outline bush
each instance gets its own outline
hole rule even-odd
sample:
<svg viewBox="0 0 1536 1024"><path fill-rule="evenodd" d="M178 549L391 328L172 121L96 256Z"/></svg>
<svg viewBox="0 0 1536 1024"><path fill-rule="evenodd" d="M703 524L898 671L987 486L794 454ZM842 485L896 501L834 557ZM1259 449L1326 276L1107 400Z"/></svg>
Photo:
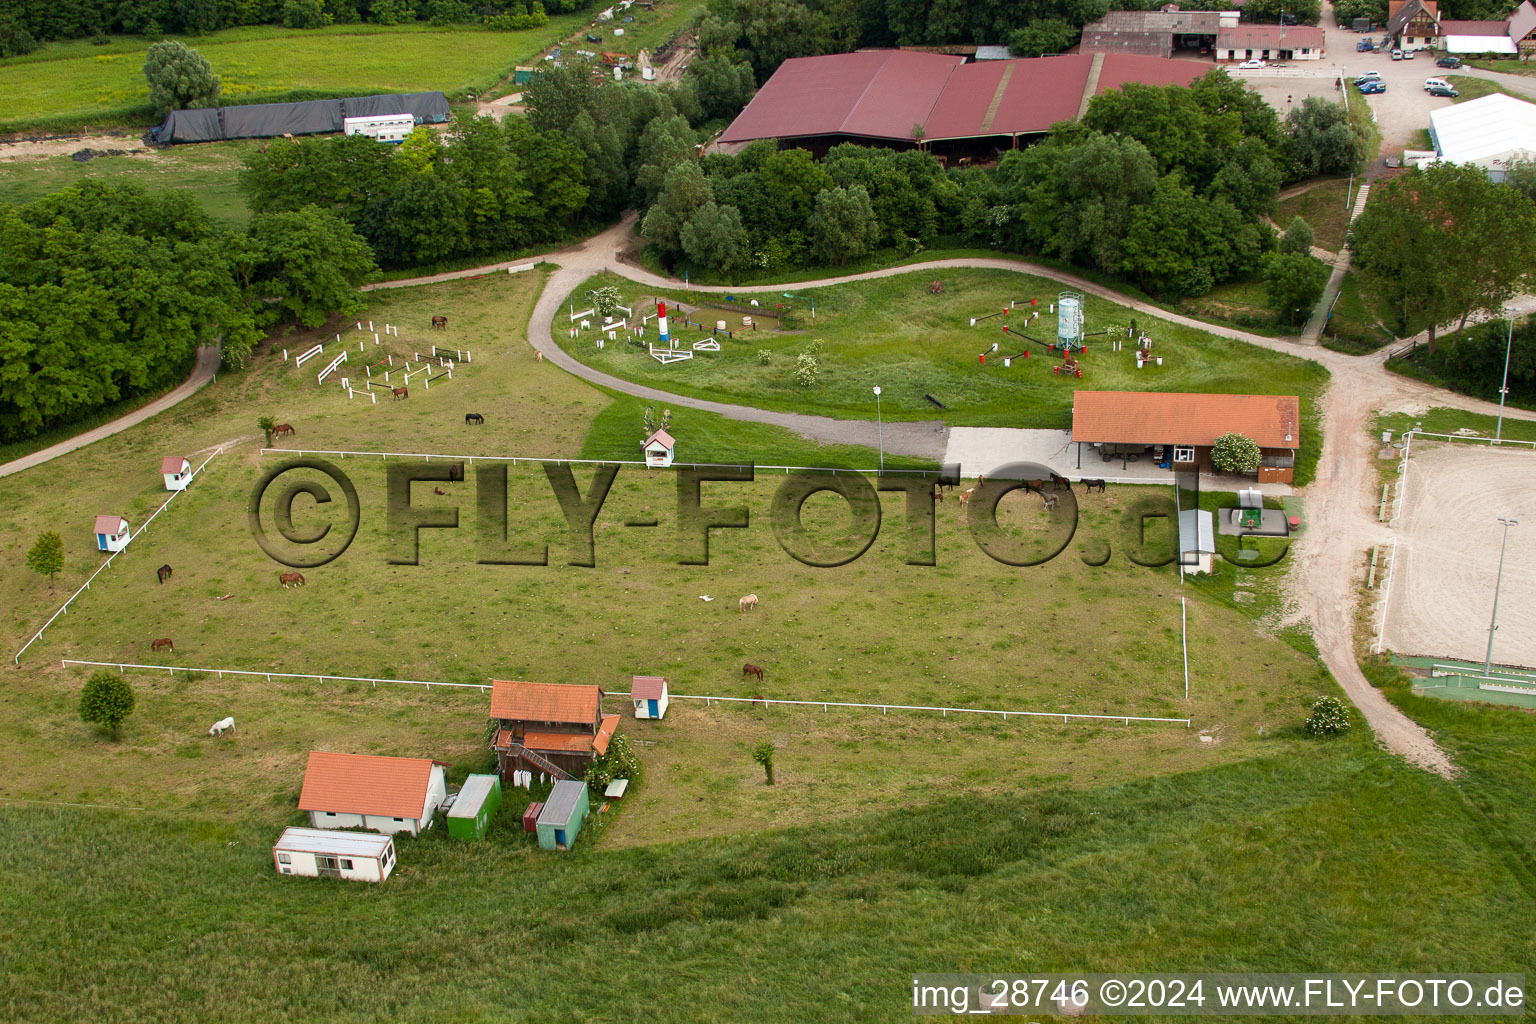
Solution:
<svg viewBox="0 0 1536 1024"><path fill-rule="evenodd" d="M1315 239L1313 230L1304 218L1296 216L1292 220L1282 237L1279 246L1280 252L1304 255L1310 255Z"/></svg>
<svg viewBox="0 0 1536 1024"><path fill-rule="evenodd" d="M1212 462L1218 468L1225 471L1248 474L1258 471L1261 459L1261 450L1256 441L1239 433L1229 432L1217 438L1212 448Z"/></svg>
<svg viewBox="0 0 1536 1024"><path fill-rule="evenodd" d="M88 679L83 689L79 709L81 721L100 725L108 730L114 738L118 735L121 725L131 713L135 704L135 697L131 687L121 675L102 670L95 673Z"/></svg>
<svg viewBox="0 0 1536 1024"><path fill-rule="evenodd" d="M1348 731L1351 726L1351 717L1348 707L1339 699L1329 696L1322 696L1317 699L1305 724L1305 732L1310 735L1337 735Z"/></svg>
<svg viewBox="0 0 1536 1024"><path fill-rule="evenodd" d="M766 366L771 364L772 358L772 352L768 349L760 349L757 354L757 358L760 365Z"/></svg>
<svg viewBox="0 0 1536 1024"><path fill-rule="evenodd" d="M819 363L815 356L809 352L803 352L798 356L793 375L796 383L803 387L812 387L819 381L820 369Z"/></svg>
<svg viewBox="0 0 1536 1024"><path fill-rule="evenodd" d="M624 736L613 736L606 752L594 760L585 773L584 780L599 797L615 779L626 778L633 782L640 777L642 769L637 756Z"/></svg>
<svg viewBox="0 0 1536 1024"><path fill-rule="evenodd" d="M773 744L768 741L762 741L755 745L752 755L754 761L763 767L768 785L774 785L774 777L773 770L775 749Z"/></svg>
<svg viewBox="0 0 1536 1024"><path fill-rule="evenodd" d="M371 19L379 25L392 26L414 21L417 13L403 0L378 0L371 6Z"/></svg>
<svg viewBox="0 0 1536 1024"><path fill-rule="evenodd" d="M309 29L321 27L329 23L331 19L324 10L319 0L286 0L283 6L282 22L285 27L299 29Z"/></svg>

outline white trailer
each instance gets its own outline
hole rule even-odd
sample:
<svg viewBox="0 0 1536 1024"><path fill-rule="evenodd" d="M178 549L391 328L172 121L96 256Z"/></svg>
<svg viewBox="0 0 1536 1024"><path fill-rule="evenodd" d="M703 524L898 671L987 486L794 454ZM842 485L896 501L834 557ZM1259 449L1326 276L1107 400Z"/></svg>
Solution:
<svg viewBox="0 0 1536 1024"><path fill-rule="evenodd" d="M403 114L344 117L344 131L345 135L364 134L380 142L400 143L414 130L416 123L413 115L407 113Z"/></svg>
<svg viewBox="0 0 1536 1024"><path fill-rule="evenodd" d="M392 838L388 835L366 834L291 827L285 829L273 848L274 864L279 873L311 877L327 877L374 882L381 882L389 876L395 863L395 851Z"/></svg>

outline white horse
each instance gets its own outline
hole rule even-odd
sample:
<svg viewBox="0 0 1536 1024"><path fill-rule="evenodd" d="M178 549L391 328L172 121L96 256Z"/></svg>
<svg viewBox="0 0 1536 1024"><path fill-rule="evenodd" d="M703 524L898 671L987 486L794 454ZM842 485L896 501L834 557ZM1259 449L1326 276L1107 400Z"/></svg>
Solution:
<svg viewBox="0 0 1536 1024"><path fill-rule="evenodd" d="M226 730L233 732L235 729L235 721L233 717L226 717L213 725L209 730L209 735L222 737Z"/></svg>

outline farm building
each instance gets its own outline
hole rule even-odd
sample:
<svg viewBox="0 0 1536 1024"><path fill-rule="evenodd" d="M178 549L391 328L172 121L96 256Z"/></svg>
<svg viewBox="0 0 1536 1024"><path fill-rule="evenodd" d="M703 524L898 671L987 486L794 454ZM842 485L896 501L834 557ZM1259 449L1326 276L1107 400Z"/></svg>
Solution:
<svg viewBox="0 0 1536 1024"><path fill-rule="evenodd" d="M1505 94L1493 94L1467 102L1433 110L1431 116L1430 137L1439 161L1461 164L1474 164L1484 170L1493 182L1502 182L1509 168L1517 162L1536 160L1536 105Z"/></svg>
<svg viewBox="0 0 1536 1024"><path fill-rule="evenodd" d="M1204 53L1213 48L1219 29L1238 24L1239 12L1183 11L1175 10L1142 11L1117 10L1108 12L1103 18L1084 26L1079 50L1084 53L1130 54L1170 59L1175 50L1189 50Z"/></svg>
<svg viewBox="0 0 1536 1024"><path fill-rule="evenodd" d="M94 530L99 551L115 552L123 550L131 539L131 532L128 522L120 516L104 514L96 517L94 524Z"/></svg>
<svg viewBox="0 0 1536 1024"><path fill-rule="evenodd" d="M1438 0L1390 0L1385 34L1391 39L1393 46L1405 50L1428 49L1434 47L1440 35L1440 14L1438 8Z"/></svg>
<svg viewBox="0 0 1536 1024"><path fill-rule="evenodd" d="M1242 61L1252 59L1275 60L1320 60L1324 54L1324 30L1315 26L1293 25L1272 25L1245 23L1222 28L1216 39L1215 54L1217 61Z"/></svg>
<svg viewBox="0 0 1536 1024"><path fill-rule="evenodd" d="M1053 123L1078 119L1093 96L1133 81L1151 85L1190 84L1209 70L1197 62L1120 53L1071 55L968 63L962 56L901 50L871 50L842 54L794 58L785 60L718 140L726 145L773 137L819 153L845 140L927 149L944 158L987 158L1047 131Z"/></svg>
<svg viewBox="0 0 1536 1024"><path fill-rule="evenodd" d="M631 697L634 703L636 719L663 719L669 702L667 681L664 677L654 676L635 676L632 680Z"/></svg>
<svg viewBox="0 0 1536 1024"><path fill-rule="evenodd" d="M431 826L433 815L447 796L443 764L429 759L407 758L311 751L308 761L298 806L309 813L313 827L335 829L361 827L385 833L408 832L414 835Z"/></svg>
<svg viewBox="0 0 1536 1024"><path fill-rule="evenodd" d="M503 780L516 771L526 771L562 779L580 778L594 759L606 752L619 722L619 716L601 714L602 689L594 685L569 685L495 680L492 685L490 716L497 724L492 743Z"/></svg>
<svg viewBox="0 0 1536 1024"><path fill-rule="evenodd" d="M449 834L455 838L470 839L483 838L502 800L502 790L499 776L487 774L474 774L467 778L446 816Z"/></svg>
<svg viewBox="0 0 1536 1024"><path fill-rule="evenodd" d="M1292 483L1295 457L1300 444L1299 398L1292 396L1268 396L1179 393L1078 391L1074 393L1072 440L1078 443L1077 468L1096 450L1104 462L1120 459L1124 463L1150 455L1160 467L1176 471L1215 472L1209 453L1217 438L1231 431L1252 438L1261 448L1261 464L1256 477L1261 482Z"/></svg>
<svg viewBox="0 0 1536 1024"><path fill-rule="evenodd" d="M1178 519L1180 558L1185 574L1210 574L1213 570L1215 547L1214 515L1210 510L1186 509L1179 512Z"/></svg>
<svg viewBox="0 0 1536 1024"><path fill-rule="evenodd" d="M536 825L539 847L548 850L569 850L589 812L590 805L587 786L584 782L563 780L556 782L538 815Z"/></svg>
<svg viewBox="0 0 1536 1024"><path fill-rule="evenodd" d="M163 459L161 469L166 489L172 491L185 490L191 480L191 466L189 460L183 457L168 456Z"/></svg>
<svg viewBox="0 0 1536 1024"><path fill-rule="evenodd" d="M343 131L345 135L361 134L372 138L379 142L400 143L416 128L415 117L409 113L401 114L386 114L352 117L345 117L343 121Z"/></svg>
<svg viewBox="0 0 1536 1024"><path fill-rule="evenodd" d="M392 838L388 835L360 834L321 829L289 827L285 829L273 849L274 865L279 873L308 877L327 877L374 882L381 882L389 876L395 863L395 852Z"/></svg>
<svg viewBox="0 0 1536 1024"><path fill-rule="evenodd" d="M672 466L674 455L675 441L665 429L658 429L643 441L643 449L646 465L651 468L664 468Z"/></svg>

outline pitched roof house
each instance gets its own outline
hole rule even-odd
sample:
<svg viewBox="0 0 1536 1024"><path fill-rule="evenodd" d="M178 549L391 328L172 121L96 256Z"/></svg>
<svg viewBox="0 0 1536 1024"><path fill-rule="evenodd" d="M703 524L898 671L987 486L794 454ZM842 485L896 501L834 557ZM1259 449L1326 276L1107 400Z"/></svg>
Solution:
<svg viewBox="0 0 1536 1024"><path fill-rule="evenodd" d="M1099 448L1105 460L1153 447L1173 469L1211 471L1210 448L1223 433L1236 432L1254 439L1261 448L1262 459L1258 477L1261 482L1292 482L1295 452L1300 446L1299 399L1295 396L1236 395L1180 393L1079 391L1074 393L1072 439L1079 444L1079 461L1084 444Z"/></svg>
<svg viewBox="0 0 1536 1024"><path fill-rule="evenodd" d="M311 751L299 800L299 809L309 812L314 828L366 828L385 833L407 831L413 834L431 826L433 814L447 796L443 764L429 759L407 758Z"/></svg>
<svg viewBox="0 0 1536 1024"><path fill-rule="evenodd" d="M495 680L492 685L490 716L498 724L491 744L498 757L498 767L504 778L514 771L528 771L564 779L580 777L595 758L605 753L617 728L619 716L601 714L602 689L594 685L574 685Z"/></svg>

